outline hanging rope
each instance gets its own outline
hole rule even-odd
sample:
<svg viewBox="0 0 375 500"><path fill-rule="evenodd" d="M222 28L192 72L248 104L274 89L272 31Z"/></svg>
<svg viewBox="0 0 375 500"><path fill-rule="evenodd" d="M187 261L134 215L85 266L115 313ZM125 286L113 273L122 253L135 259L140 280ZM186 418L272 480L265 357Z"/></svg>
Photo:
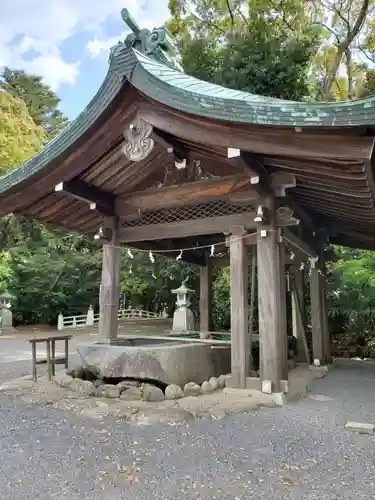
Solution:
<svg viewBox="0 0 375 500"><path fill-rule="evenodd" d="M214 253L215 247L226 244L226 240L223 240L214 244L198 245L191 247L172 249L135 249L139 252L144 252L149 254L151 261L151 257L150 255L159 253L163 254L168 253L178 253L179 261L182 257L183 252L204 249L210 249L210 256L213 257ZM230 237L232 242L239 241L258 232L254 232L252 233L248 233L242 236L234 237ZM109 243L103 243L103 245L108 245L115 248L124 249L124 246L118 245L113 245ZM133 258L134 257L130 250L128 250L128 257ZM132 257L130 257L131 253Z"/></svg>

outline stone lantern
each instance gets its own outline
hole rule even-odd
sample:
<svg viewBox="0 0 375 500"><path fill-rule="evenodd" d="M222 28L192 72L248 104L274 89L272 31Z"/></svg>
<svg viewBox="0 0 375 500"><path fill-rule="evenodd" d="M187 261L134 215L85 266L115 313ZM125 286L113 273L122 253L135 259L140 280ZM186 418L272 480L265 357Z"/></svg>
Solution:
<svg viewBox="0 0 375 500"><path fill-rule="evenodd" d="M2 330L7 329L13 329L13 321L11 307L11 303L13 296L6 292L0 293L0 327Z"/></svg>
<svg viewBox="0 0 375 500"><path fill-rule="evenodd" d="M177 295L176 302L176 308L173 317L173 325L172 330L181 332L182 331L195 331L195 324L194 315L190 308L191 303L189 299L189 295L195 291L187 288L184 281L179 288L172 290L172 293Z"/></svg>

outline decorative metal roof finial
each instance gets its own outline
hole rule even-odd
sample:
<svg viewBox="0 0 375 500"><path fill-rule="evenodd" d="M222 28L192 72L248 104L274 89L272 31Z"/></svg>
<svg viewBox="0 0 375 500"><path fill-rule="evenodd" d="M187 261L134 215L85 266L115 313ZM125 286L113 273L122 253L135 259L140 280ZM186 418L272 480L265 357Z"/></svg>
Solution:
<svg viewBox="0 0 375 500"><path fill-rule="evenodd" d="M135 35L139 35L141 31L140 27L134 19L129 12L127 8L123 8L121 11L121 16L124 22Z"/></svg>

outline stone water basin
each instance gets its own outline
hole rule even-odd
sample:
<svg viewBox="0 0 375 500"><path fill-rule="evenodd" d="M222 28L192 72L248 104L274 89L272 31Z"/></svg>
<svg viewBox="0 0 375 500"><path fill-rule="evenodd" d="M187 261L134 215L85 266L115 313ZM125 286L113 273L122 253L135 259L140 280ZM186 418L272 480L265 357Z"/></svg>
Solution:
<svg viewBox="0 0 375 500"><path fill-rule="evenodd" d="M78 346L79 351L87 364L97 366L104 378L122 378L151 379L170 384L175 384L183 387L188 382L192 381L199 384L213 376L217 377L230 372L230 345L214 350L210 344L193 343L167 338L153 338L149 336L132 336L128 335L117 339L109 344L100 342Z"/></svg>

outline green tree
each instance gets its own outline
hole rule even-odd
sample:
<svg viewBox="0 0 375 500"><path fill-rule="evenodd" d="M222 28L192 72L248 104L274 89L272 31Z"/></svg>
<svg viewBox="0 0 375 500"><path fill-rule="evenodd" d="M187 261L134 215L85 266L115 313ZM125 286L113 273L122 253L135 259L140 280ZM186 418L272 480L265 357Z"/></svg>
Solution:
<svg viewBox="0 0 375 500"><path fill-rule="evenodd" d="M0 88L2 88L15 97L21 99L25 102L30 115L36 124L42 126L45 132L46 136L52 138L64 128L67 124L68 120L58 108L60 100L56 94L46 85L42 82L42 78L38 76L25 74L25 71L12 69L5 67L0 78Z"/></svg>
<svg viewBox="0 0 375 500"><path fill-rule="evenodd" d="M308 95L308 71L312 55L317 49L321 29L312 23L300 2L292 0L268 2L259 0L229 2L221 0L208 0L179 1L171 0L169 5L172 18L168 27L177 38L184 68L189 73L197 77L225 86L264 95L289 99L300 99Z"/></svg>
<svg viewBox="0 0 375 500"><path fill-rule="evenodd" d="M97 308L98 303L101 265L101 254L99 249L86 237L82 235L50 232L41 225L38 238L35 233L32 238L27 237L15 247L9 249L8 256L9 276L9 291L16 297L13 309L17 323L47 323L56 324L56 319L59 312L66 314L81 314L86 312L90 304Z"/></svg>
<svg viewBox="0 0 375 500"><path fill-rule="evenodd" d="M362 97L366 97L371 95L375 95L375 70L369 69L365 72L365 76L363 82L362 89L361 87L359 96Z"/></svg>
<svg viewBox="0 0 375 500"><path fill-rule="evenodd" d="M36 125L30 116L24 102L5 91L0 91L0 175L3 175L37 153L42 146L42 142L45 137L42 127ZM16 244L22 240L24 234L31 235L40 231L40 225L34 221L29 221L22 217L14 217L11 213L7 216L0 218L0 249L8 248Z"/></svg>
<svg viewBox="0 0 375 500"><path fill-rule="evenodd" d="M332 263L330 272L329 287L330 312L333 317L339 315L345 317L346 321L346 328L350 331L356 333L374 335L375 329L375 252L371 251L354 250L337 247L336 251L339 258L336 262Z"/></svg>
<svg viewBox="0 0 375 500"><path fill-rule="evenodd" d="M314 17L316 24L322 27L325 41L317 55L317 67L321 70L317 72L320 97L325 100L329 100L338 95L342 97L343 80L346 80L347 92L347 98L351 99L356 97L356 85L358 78L358 72L360 68L359 55L363 53L367 54L371 46L373 17L373 0L310 0L307 4ZM345 78L341 75L339 69L345 67ZM316 67L313 63L313 72L315 75ZM325 60L322 66L321 59ZM341 80L341 84L337 80Z"/></svg>
<svg viewBox="0 0 375 500"><path fill-rule="evenodd" d="M13 168L32 156L40 149L43 138L44 138L43 129L35 124L29 114L25 103L21 100L14 97L9 93L5 91L0 91L0 174L2 175L7 172L10 168Z"/></svg>

